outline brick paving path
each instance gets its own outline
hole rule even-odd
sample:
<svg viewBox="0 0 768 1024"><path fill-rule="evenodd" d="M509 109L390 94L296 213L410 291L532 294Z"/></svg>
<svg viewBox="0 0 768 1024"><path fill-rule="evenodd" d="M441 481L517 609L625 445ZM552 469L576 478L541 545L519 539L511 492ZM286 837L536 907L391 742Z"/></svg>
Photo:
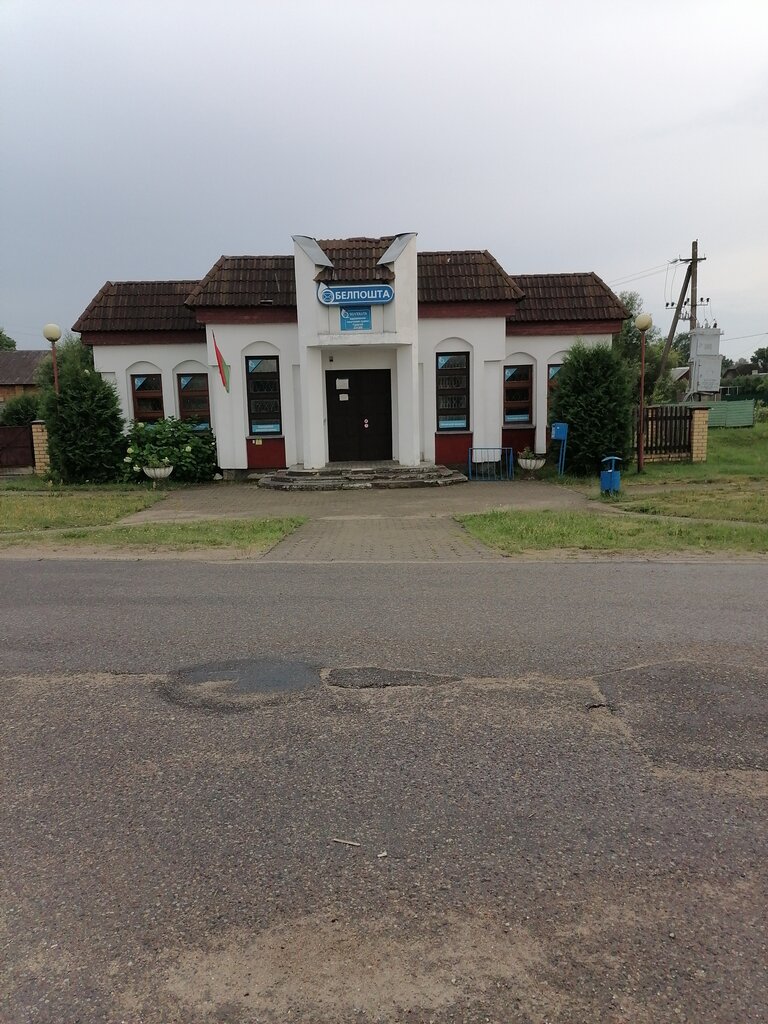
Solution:
<svg viewBox="0 0 768 1024"><path fill-rule="evenodd" d="M168 497L154 506L123 519L123 525L153 522L176 523L208 519L298 516L306 517L308 522L266 554L262 560L276 562L444 562L497 560L501 557L467 535L453 516L503 507L526 509L586 509L588 499L572 489L535 481L476 483L440 488L314 492L274 492L251 485L221 484L171 491Z"/></svg>

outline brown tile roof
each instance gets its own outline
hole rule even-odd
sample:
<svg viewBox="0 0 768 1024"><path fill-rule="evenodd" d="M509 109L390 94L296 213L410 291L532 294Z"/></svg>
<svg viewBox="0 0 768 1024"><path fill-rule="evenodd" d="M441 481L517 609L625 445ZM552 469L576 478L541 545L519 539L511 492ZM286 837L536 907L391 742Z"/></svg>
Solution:
<svg viewBox="0 0 768 1024"><path fill-rule="evenodd" d="M629 314L619 299L596 273L580 273L513 275L511 279L517 284L524 294L511 320L515 323L539 322L543 321L604 320L625 319Z"/></svg>
<svg viewBox="0 0 768 1024"><path fill-rule="evenodd" d="M197 285L197 281L140 281L136 282L107 282L74 324L72 330L80 332L123 331L151 331L160 330L179 331L203 329L196 321L194 312L186 307L184 302L191 289Z"/></svg>
<svg viewBox="0 0 768 1024"><path fill-rule="evenodd" d="M323 240L316 240L319 246L334 264L333 268L322 267L315 279L322 282L358 283L388 281L393 281L395 276L390 266L377 266L378 262L392 242L395 236L379 238L358 238Z"/></svg>
<svg viewBox="0 0 768 1024"><path fill-rule="evenodd" d="M522 292L490 253L485 251L424 252L418 254L418 298L420 302L515 301L521 297Z"/></svg>
<svg viewBox="0 0 768 1024"><path fill-rule="evenodd" d="M0 386L30 386L35 384L35 373L40 363L48 354L48 350L24 350L14 351L0 350Z"/></svg>
<svg viewBox="0 0 768 1024"><path fill-rule="evenodd" d="M250 307L258 305L296 306L293 256L260 257L256 256L230 257L222 256L187 298L189 306L223 306ZM418 254L419 298L420 302L515 301L522 293L488 251L456 251ZM334 264L333 268L321 268L317 279L330 282L356 283L392 280L394 276L389 268L376 265L393 240L392 236L378 239L360 238L337 240L318 240L318 244Z"/></svg>
<svg viewBox="0 0 768 1024"><path fill-rule="evenodd" d="M222 256L205 276L190 292L186 299L189 306L226 306L245 307L263 304L281 306L296 306L294 266L293 256Z"/></svg>

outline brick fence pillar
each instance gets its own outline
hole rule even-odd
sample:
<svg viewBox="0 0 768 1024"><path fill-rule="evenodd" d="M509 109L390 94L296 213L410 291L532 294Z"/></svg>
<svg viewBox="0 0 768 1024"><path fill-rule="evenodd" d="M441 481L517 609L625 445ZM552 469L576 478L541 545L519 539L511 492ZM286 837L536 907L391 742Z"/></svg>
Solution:
<svg viewBox="0 0 768 1024"><path fill-rule="evenodd" d="M691 462L705 462L707 459L709 408L692 409L691 438Z"/></svg>
<svg viewBox="0 0 768 1024"><path fill-rule="evenodd" d="M32 424L33 454L36 474L42 475L48 472L50 468L50 462L48 446L48 435L46 426L43 420L35 420Z"/></svg>

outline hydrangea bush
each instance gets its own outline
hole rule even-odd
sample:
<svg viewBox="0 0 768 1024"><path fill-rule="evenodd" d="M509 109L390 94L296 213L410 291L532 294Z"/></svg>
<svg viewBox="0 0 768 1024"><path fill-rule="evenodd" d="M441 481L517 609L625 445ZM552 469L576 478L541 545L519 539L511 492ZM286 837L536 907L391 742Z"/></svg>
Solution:
<svg viewBox="0 0 768 1024"><path fill-rule="evenodd" d="M129 480L141 481L145 479L143 472L144 467L156 468L169 465L173 466L173 479L182 482L201 482L211 480L216 472L216 441L211 429L201 429L192 422L179 420L170 417L147 424L134 421L127 437L124 477Z"/></svg>

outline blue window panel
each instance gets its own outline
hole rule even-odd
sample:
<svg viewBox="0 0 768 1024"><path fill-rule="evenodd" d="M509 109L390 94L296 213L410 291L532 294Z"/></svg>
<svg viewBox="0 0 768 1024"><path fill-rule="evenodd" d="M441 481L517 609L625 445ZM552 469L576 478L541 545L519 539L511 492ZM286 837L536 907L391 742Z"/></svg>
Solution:
<svg viewBox="0 0 768 1024"><path fill-rule="evenodd" d="M450 429L463 430L468 429L467 416L461 417L439 416L438 419L438 425L440 429Z"/></svg>

